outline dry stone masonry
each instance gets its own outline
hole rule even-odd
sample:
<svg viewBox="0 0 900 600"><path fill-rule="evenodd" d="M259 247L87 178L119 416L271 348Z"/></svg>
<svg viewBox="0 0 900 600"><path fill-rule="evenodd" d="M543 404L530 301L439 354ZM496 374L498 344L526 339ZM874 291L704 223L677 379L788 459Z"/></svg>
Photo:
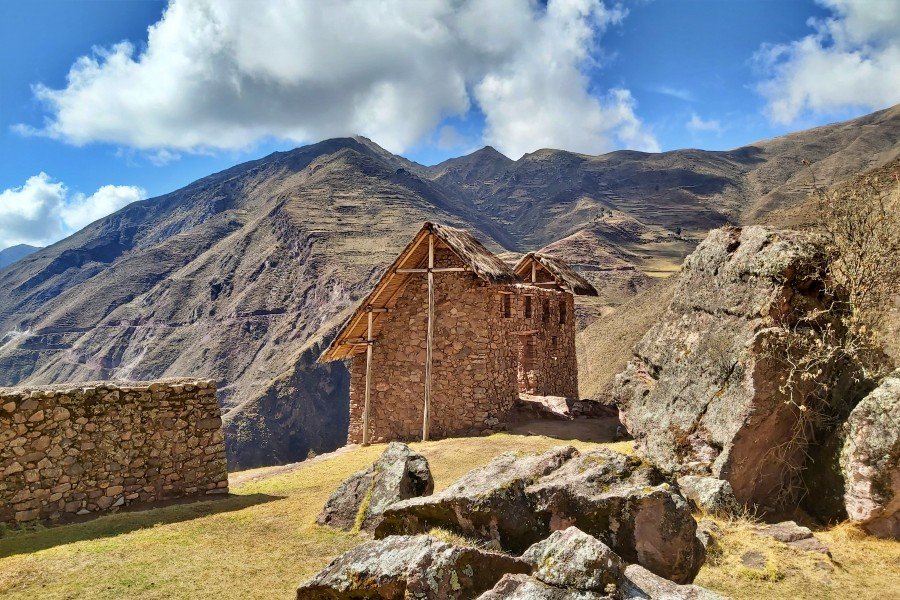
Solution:
<svg viewBox="0 0 900 600"><path fill-rule="evenodd" d="M57 520L135 503L144 503L173 498L227 493L228 487L224 442L213 380L179 379L154 382L103 382L71 386L58 385L41 388L0 388L0 522L24 522L36 520Z"/></svg>

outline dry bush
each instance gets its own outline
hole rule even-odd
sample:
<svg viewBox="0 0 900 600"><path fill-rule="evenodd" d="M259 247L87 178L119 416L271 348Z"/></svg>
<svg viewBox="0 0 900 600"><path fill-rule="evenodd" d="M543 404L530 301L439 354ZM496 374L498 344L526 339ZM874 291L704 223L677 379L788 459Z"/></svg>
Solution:
<svg viewBox="0 0 900 600"><path fill-rule="evenodd" d="M817 212L817 231L824 239L828 260L822 271L810 274L810 285L824 285L817 295L820 305L802 306L776 329L767 343L767 355L784 365L786 376L778 388L795 411L796 422L790 439L771 450L771 459L783 463L790 475L778 501L783 504L795 501L806 491L800 476L806 460L797 460L818 437L829 434L849 413L861 397L882 377L894 369L883 349L885 341L880 336L884 319L900 288L900 170L896 167L883 173L861 177L840 188L828 190L815 187L814 202Z"/></svg>

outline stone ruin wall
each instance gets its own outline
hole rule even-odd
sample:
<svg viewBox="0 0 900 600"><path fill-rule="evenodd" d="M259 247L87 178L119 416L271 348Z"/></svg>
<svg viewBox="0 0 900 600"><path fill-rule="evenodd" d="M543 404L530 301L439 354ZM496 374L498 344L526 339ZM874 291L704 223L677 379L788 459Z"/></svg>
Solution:
<svg viewBox="0 0 900 600"><path fill-rule="evenodd" d="M36 520L55 520L131 504L228 492L227 470L221 420L213 380L178 379L149 383L123 383L103 382L72 386L51 386L40 388L0 388L0 522L24 522Z"/></svg>
<svg viewBox="0 0 900 600"><path fill-rule="evenodd" d="M491 285L469 273L444 272L435 274L435 313L430 431L432 438L478 433L503 421L515 404L518 394L518 337L514 332L538 330L534 336L543 391L577 398L577 366L575 362L574 302L571 295L522 285ZM370 430L372 442L422 439L427 318L427 280L423 273L412 277L393 310L384 316L373 350ZM365 384L366 355L362 353L351 359L349 443L361 443ZM434 264L438 267L457 267L463 265L451 251L437 247ZM532 319L523 319L525 293L534 295ZM502 314L502 292L511 293L511 316L507 318ZM541 323L542 298L549 300L553 316L545 323ZM566 303L568 320L562 326L558 319L558 305L560 300ZM558 346L555 351L549 347L554 336Z"/></svg>

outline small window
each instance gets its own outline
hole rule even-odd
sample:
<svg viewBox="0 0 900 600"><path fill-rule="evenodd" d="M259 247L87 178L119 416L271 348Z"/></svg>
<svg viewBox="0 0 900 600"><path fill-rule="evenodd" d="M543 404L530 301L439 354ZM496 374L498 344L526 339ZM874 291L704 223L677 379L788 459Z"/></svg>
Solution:
<svg viewBox="0 0 900 600"><path fill-rule="evenodd" d="M550 319L550 300L544 299L542 303L542 323L548 323Z"/></svg>
<svg viewBox="0 0 900 600"><path fill-rule="evenodd" d="M559 301L559 324L565 324L567 320L567 315L566 311L567 307L565 301Z"/></svg>
<svg viewBox="0 0 900 600"><path fill-rule="evenodd" d="M511 294L502 294L502 316L505 318L511 318Z"/></svg>
<svg viewBox="0 0 900 600"><path fill-rule="evenodd" d="M557 336L552 336L551 339L551 347L554 349L556 349L558 344L558 340Z"/></svg>
<svg viewBox="0 0 900 600"><path fill-rule="evenodd" d="M526 295L524 298L524 318L528 319L532 318L532 312L533 314L532 305L532 296Z"/></svg>

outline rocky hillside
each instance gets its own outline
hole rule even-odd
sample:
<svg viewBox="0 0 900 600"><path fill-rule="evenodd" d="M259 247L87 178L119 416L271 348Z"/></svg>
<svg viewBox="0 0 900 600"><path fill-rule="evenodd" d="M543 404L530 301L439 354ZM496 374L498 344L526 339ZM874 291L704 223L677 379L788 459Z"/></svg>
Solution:
<svg viewBox="0 0 900 600"><path fill-rule="evenodd" d="M8 266L30 254L40 249L41 248L25 244L18 244L0 250L0 269Z"/></svg>
<svg viewBox="0 0 900 600"><path fill-rule="evenodd" d="M604 290L606 303L618 304L650 284L651 277L672 272L708 229L729 222L744 223L805 198L808 183L800 161L811 162L820 182L828 184L885 163L900 154L900 106L848 122L810 130L726 152L687 150L655 154L621 152L592 156L542 149L513 162L490 148L428 168L393 155L364 138L330 140L239 165L161 197L135 203L0 271L0 385L114 378L148 379L174 375L215 376L226 413L228 443L232 467L294 460L341 444L346 433L348 376L343 366L314 364L320 350L344 315L425 219L470 228L494 250L523 251L543 247L569 259Z"/></svg>

